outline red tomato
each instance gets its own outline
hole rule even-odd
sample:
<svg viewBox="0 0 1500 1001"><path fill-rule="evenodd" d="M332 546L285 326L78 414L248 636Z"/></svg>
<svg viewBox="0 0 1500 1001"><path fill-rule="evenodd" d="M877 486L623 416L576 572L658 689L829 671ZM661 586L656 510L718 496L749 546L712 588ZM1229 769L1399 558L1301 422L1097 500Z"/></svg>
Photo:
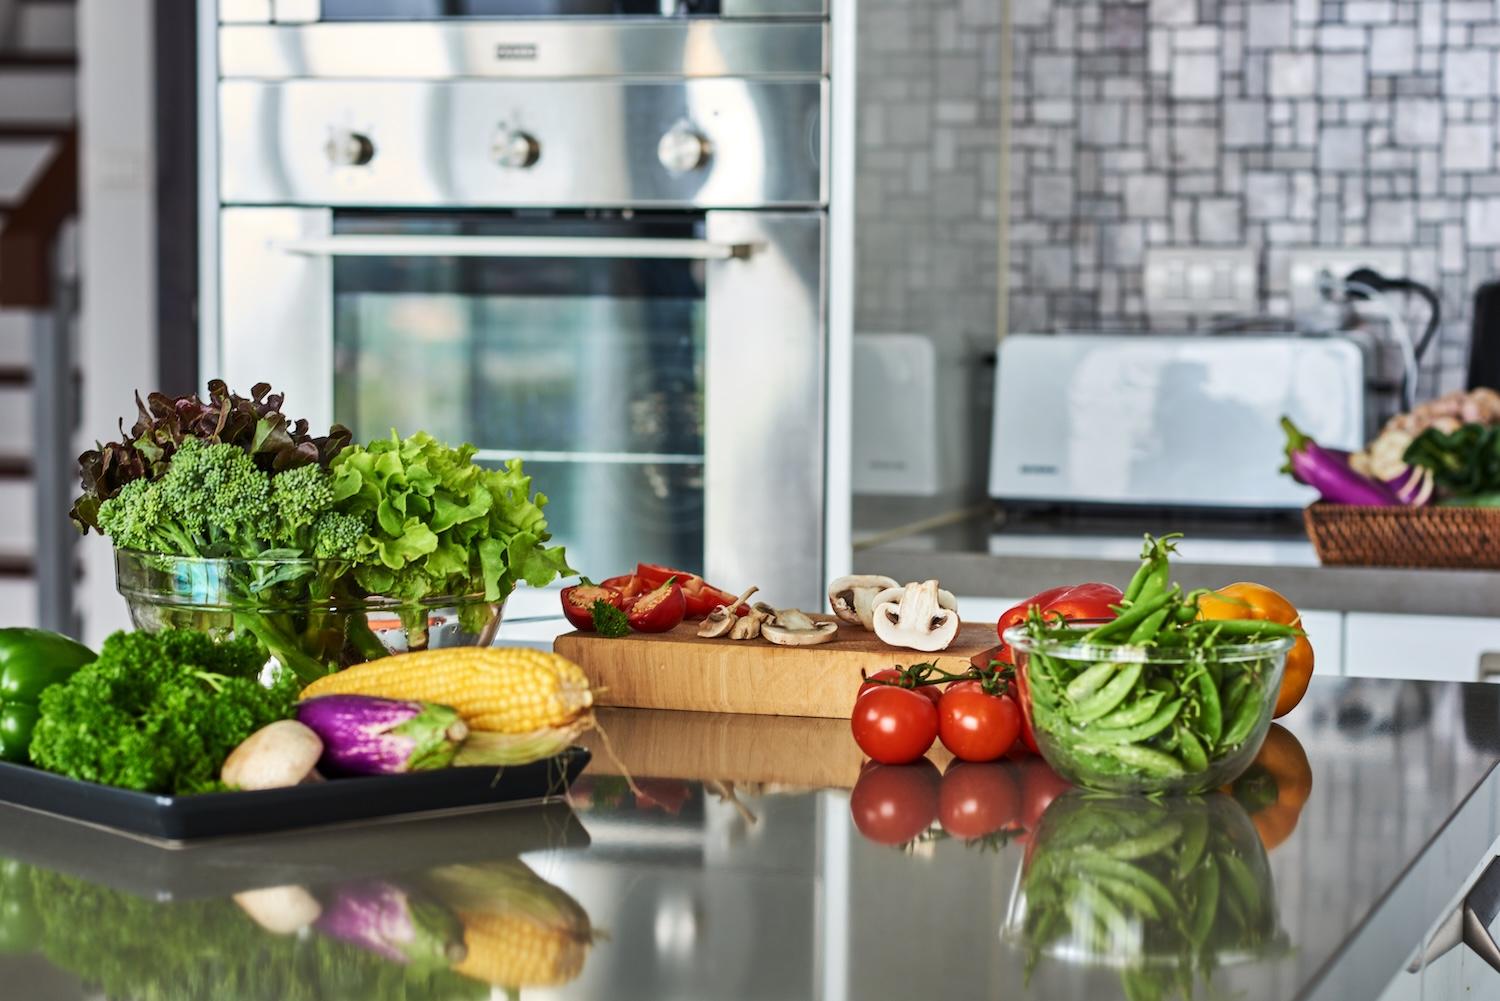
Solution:
<svg viewBox="0 0 1500 1001"><path fill-rule="evenodd" d="M997 762L979 763L954 761L944 773L939 790L938 815L944 830L952 836L969 840L984 837L1002 830L1019 826L1020 812L1020 792L1011 766Z"/></svg>
<svg viewBox="0 0 1500 1001"><path fill-rule="evenodd" d="M1030 757L1014 763L1019 776L1022 800L1021 819L1022 825L1029 831L1035 831L1043 814L1055 799L1073 787L1059 776L1040 757Z"/></svg>
<svg viewBox="0 0 1500 1001"><path fill-rule="evenodd" d="M896 682L901 678L901 672L897 669L892 668L879 671L869 676L867 680L861 684L857 693L856 699L872 689L892 686L879 684L883 681ZM941 697L941 685L922 685L909 689L927 697L936 705Z"/></svg>
<svg viewBox="0 0 1500 1001"><path fill-rule="evenodd" d="M993 761L1004 755L1015 743L1021 724L1021 712L1009 695L990 695L984 692L977 681L951 685L938 704L938 733L945 747L961 760L973 762Z"/></svg>
<svg viewBox="0 0 1500 1001"><path fill-rule="evenodd" d="M922 757L937 737L938 715L936 707L931 700L911 690L890 686L879 686L856 699L851 719L851 728L857 744L869 757L882 764L897 765L914 761Z"/></svg>
<svg viewBox="0 0 1500 1001"><path fill-rule="evenodd" d="M565 617L576 629L584 631L595 631L592 612L595 601L601 600L617 608L621 607L621 595L614 589L588 583L583 583L563 589L561 593L561 601Z"/></svg>
<svg viewBox="0 0 1500 1001"><path fill-rule="evenodd" d="M884 845L900 845L908 843L924 832L937 817L940 779L938 771L930 761L923 759L908 765L889 765L875 764L862 769L850 796L850 811L855 826L865 838Z"/></svg>
<svg viewBox="0 0 1500 1001"><path fill-rule="evenodd" d="M669 631L685 620L686 604L681 588L674 579L637 598L626 610L629 626L636 631L652 633Z"/></svg>

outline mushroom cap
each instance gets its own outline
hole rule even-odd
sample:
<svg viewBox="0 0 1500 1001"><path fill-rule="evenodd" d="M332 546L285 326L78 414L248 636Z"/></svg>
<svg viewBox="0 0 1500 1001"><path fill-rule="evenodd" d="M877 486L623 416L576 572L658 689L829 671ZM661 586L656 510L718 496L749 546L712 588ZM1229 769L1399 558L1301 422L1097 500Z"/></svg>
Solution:
<svg viewBox="0 0 1500 1001"><path fill-rule="evenodd" d="M881 575L847 575L836 579L829 585L828 596L834 615L840 620L852 625L860 625L867 630L872 629L872 619L870 614L875 596L887 589L899 587L898 582L891 578Z"/></svg>
<svg viewBox="0 0 1500 1001"><path fill-rule="evenodd" d="M762 624L761 633L766 639L775 644L787 646L808 646L817 645L833 640L838 633L838 625L833 622L812 622L812 628L791 628L774 620ZM805 613L796 613L805 617Z"/></svg>

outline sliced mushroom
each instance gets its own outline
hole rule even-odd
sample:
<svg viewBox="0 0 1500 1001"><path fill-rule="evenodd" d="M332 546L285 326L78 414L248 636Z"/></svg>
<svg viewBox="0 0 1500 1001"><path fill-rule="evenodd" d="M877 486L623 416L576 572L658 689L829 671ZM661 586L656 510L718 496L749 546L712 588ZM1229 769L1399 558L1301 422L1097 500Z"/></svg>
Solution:
<svg viewBox="0 0 1500 1001"><path fill-rule="evenodd" d="M759 636L765 622L775 615L775 610L763 602L756 602L746 615L737 617L728 634L731 640L746 640L753 639Z"/></svg>
<svg viewBox="0 0 1500 1001"><path fill-rule="evenodd" d="M818 622L802 611L795 609L778 610L773 619L763 624L761 630L763 636L772 643L787 646L806 646L817 645L831 640L837 635L838 625L834 622Z"/></svg>
<svg viewBox="0 0 1500 1001"><path fill-rule="evenodd" d="M895 585L877 594L873 600L871 605L877 605L892 601L899 602L906 590L914 584L906 585ZM940 607L956 612L958 608L956 596L949 591L939 588L936 592Z"/></svg>
<svg viewBox="0 0 1500 1001"><path fill-rule="evenodd" d="M716 638L728 635L738 618L737 609L746 602L759 589L752 586L731 604L717 606L703 621L696 632L699 637Z"/></svg>
<svg viewBox="0 0 1500 1001"><path fill-rule="evenodd" d="M899 587L898 582L891 578L879 575L851 575L838 578L829 585L829 599L833 612L838 619L851 625L859 625L868 631L873 631L873 606L876 596L885 590Z"/></svg>
<svg viewBox="0 0 1500 1001"><path fill-rule="evenodd" d="M936 579L920 583L910 583L903 588L886 590L878 596L874 608L875 632L880 639L889 645L930 652L946 649L957 635L959 619L956 609L943 606Z"/></svg>

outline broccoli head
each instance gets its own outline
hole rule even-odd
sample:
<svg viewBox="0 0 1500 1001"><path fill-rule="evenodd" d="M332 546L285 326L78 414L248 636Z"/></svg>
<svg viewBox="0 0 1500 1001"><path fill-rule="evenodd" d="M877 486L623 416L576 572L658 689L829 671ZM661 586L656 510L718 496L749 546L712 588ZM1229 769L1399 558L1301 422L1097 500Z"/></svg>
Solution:
<svg viewBox="0 0 1500 1001"><path fill-rule="evenodd" d="M370 528L364 519L352 514L334 511L328 511L318 517L312 525L310 555L320 559L333 559L354 560L359 557L359 546Z"/></svg>
<svg viewBox="0 0 1500 1001"><path fill-rule="evenodd" d="M234 445L204 443L197 439L186 439L174 455L165 475L158 481L164 509L188 535L201 540L201 555L225 557L251 557L265 548L271 516L271 477L257 467L252 457Z"/></svg>
<svg viewBox="0 0 1500 1001"><path fill-rule="evenodd" d="M270 501L275 520L275 531L272 541L276 548L290 548L310 552L313 547L313 529L317 521L333 507L334 497L331 476L319 466L314 463L277 473L271 481Z"/></svg>

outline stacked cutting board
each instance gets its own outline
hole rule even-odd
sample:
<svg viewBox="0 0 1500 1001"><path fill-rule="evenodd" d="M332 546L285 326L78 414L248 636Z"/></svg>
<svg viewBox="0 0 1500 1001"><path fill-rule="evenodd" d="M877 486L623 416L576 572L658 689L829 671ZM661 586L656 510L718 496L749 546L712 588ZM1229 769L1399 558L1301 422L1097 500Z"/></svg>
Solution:
<svg viewBox="0 0 1500 1001"><path fill-rule="evenodd" d="M595 690L597 705L783 716L848 717L863 676L894 666L933 661L952 674L967 670L971 658L995 646L996 638L992 622L964 623L949 648L934 654L888 646L869 631L840 622L835 640L816 646L796 647L776 646L763 639L739 641L696 636L697 622L685 622L669 632L654 634L637 633L613 639L576 631L557 638L554 650L582 666Z"/></svg>

